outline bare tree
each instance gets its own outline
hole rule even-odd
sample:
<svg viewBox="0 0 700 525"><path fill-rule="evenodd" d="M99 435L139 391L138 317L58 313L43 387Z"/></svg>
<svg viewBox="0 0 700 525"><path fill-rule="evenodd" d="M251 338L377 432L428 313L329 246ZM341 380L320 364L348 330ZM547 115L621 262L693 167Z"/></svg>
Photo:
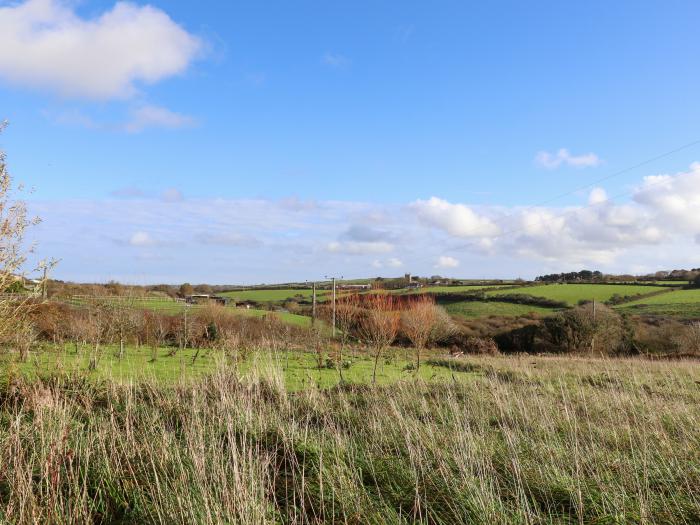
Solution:
<svg viewBox="0 0 700 525"><path fill-rule="evenodd" d="M357 327L360 309L359 305L360 301L359 295L355 293L350 294L339 297L336 303L336 326L340 335L340 345L335 362L339 375L341 381L343 381L342 371L343 367L344 352L351 335ZM329 306L324 309L324 316L330 318Z"/></svg>
<svg viewBox="0 0 700 525"><path fill-rule="evenodd" d="M407 308L401 312L401 328L405 336L410 340L416 351L416 370L420 370L421 360L421 351L425 349L432 336L438 317L437 308L433 297L425 294L414 298L409 302Z"/></svg>
<svg viewBox="0 0 700 525"><path fill-rule="evenodd" d="M88 333L87 334L91 343L91 350L88 368L92 371L96 369L102 354L102 346L109 341L112 334L112 309L106 304L102 302L96 302L89 307L89 314L87 326Z"/></svg>
<svg viewBox="0 0 700 525"><path fill-rule="evenodd" d="M123 359L125 352L125 344L128 338L136 332L143 317L141 313L135 309L135 302L131 299L119 300L111 305L111 309L112 327L118 338L119 342L119 359Z"/></svg>
<svg viewBox="0 0 700 525"><path fill-rule="evenodd" d="M700 322L695 322L683 328L673 339L674 342L677 346L679 351L683 354L696 356L700 355Z"/></svg>
<svg viewBox="0 0 700 525"><path fill-rule="evenodd" d="M25 203L15 197L17 191L22 191L21 187L14 189L12 180L6 165L6 154L0 149L0 294L0 341L8 341L24 325L31 306L27 296L8 294L3 293L18 282L22 284L24 280L20 273L22 267L26 260L26 254L23 250L22 244L25 232L31 225L38 223L38 219L28 219ZM0 133L4 130L7 122L0 122Z"/></svg>
<svg viewBox="0 0 700 525"><path fill-rule="evenodd" d="M374 293L365 297L363 302L365 307L363 311L359 326L361 336L374 351L374 360L372 382L376 385L376 373L379 360L383 351L391 345L397 335L400 322L398 303L392 295L384 293Z"/></svg>
<svg viewBox="0 0 700 525"><path fill-rule="evenodd" d="M31 322L28 318L24 318L16 323L13 339L19 353L19 359L21 362L25 362L29 355L30 350L35 343L37 338L36 330Z"/></svg>

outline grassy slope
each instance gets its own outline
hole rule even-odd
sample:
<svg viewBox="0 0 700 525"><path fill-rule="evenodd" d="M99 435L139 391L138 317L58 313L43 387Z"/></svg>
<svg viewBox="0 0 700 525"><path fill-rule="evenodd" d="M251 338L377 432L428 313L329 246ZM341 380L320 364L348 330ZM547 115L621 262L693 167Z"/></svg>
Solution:
<svg viewBox="0 0 700 525"><path fill-rule="evenodd" d="M495 295L521 293L566 302L570 305L575 305L581 300L595 300L601 302L606 301L616 294L623 296L650 293L655 291L664 290L664 287L631 285L607 285L585 284L565 284L561 285L545 285L529 287L525 287L520 290L508 290L488 292L491 295Z"/></svg>
<svg viewBox="0 0 700 525"><path fill-rule="evenodd" d="M700 289L694 289L692 290L677 290L632 302L619 306L618 309L625 312L643 314L666 315L687 318L700 318Z"/></svg>
<svg viewBox="0 0 700 525"><path fill-rule="evenodd" d="M696 384L700 371L698 363L530 357L526 358L472 358L459 361L468 380L443 383L401 382L388 388L309 389L291 394L284 390L280 366L266 368L242 381L226 367L195 385L167 389L158 385L121 386L62 379L19 387L0 404L0 523L373 523L496 524L649 523L688 524L700 522L700 390Z"/></svg>
<svg viewBox="0 0 700 525"><path fill-rule="evenodd" d="M473 318L492 316L514 317L526 315L532 313L543 315L547 315L552 313L557 310L542 307L527 305L513 304L502 302L488 302L462 301L443 305L450 315Z"/></svg>

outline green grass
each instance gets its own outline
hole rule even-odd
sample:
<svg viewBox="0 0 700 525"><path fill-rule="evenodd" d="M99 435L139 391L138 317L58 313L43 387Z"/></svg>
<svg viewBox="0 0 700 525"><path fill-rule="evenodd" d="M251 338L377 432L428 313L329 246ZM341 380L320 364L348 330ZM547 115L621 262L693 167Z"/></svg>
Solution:
<svg viewBox="0 0 700 525"><path fill-rule="evenodd" d="M388 386L351 386L290 392L285 387L284 362L275 358L243 376L225 363L193 382L168 385L151 382L127 384L61 376L25 383L18 381L0 391L0 523L173 523L388 524L401 523L498 525L523 524L696 524L700 522L700 391L696 384L700 373L698 362L679 362L530 356L526 358L473 357L445 362L466 372L455 372L458 381L414 381L411 375Z"/></svg>
<svg viewBox="0 0 700 525"><path fill-rule="evenodd" d="M528 305L515 304L500 302L461 301L461 302L448 303L443 305L449 314L456 316L468 318L473 318L493 316L514 317L522 316L534 313L544 316L553 313L555 309L541 307Z"/></svg>
<svg viewBox="0 0 700 525"><path fill-rule="evenodd" d="M700 318L700 289L692 289L690 290L677 290L627 303L618 307L618 311L634 314L657 315L663 315L684 318Z"/></svg>
<svg viewBox="0 0 700 525"><path fill-rule="evenodd" d="M186 310L191 311L195 311L201 307L201 305L187 305L183 302L166 299L146 299L142 300L138 299L125 298L122 302L125 306L129 306L137 309L144 309L172 315L181 314ZM298 326L306 327L311 326L311 318L303 315L294 314L287 312L256 309L237 308L229 305L228 309L236 314L255 317L263 317L268 314L273 313L278 316L281 321ZM75 306L83 306L87 302L79 300L72 300L71 303Z"/></svg>
<svg viewBox="0 0 700 525"><path fill-rule="evenodd" d="M245 315L253 317L264 317L265 315L272 314L276 315L281 321L294 325L304 327L311 327L311 318L307 316L285 312L254 309L236 308L234 312L241 315Z"/></svg>
<svg viewBox="0 0 700 525"><path fill-rule="evenodd" d="M311 299L312 295L312 290L308 287L303 289L255 289L231 291L219 295L230 297L238 301L271 302L280 302L300 296L306 299ZM329 292L326 290L317 290L317 298Z"/></svg>
<svg viewBox="0 0 700 525"><path fill-rule="evenodd" d="M498 285L471 285L449 286L429 286L417 289L407 290L406 289L396 290L400 293L434 293L438 294L443 293L461 293L475 291L492 288L498 288L506 286L511 287L514 285L506 284L500 284Z"/></svg>
<svg viewBox="0 0 700 525"><path fill-rule="evenodd" d="M569 305L573 306L582 300L595 300L601 302L609 300L613 295L617 294L621 296L629 296L637 294L644 294L664 290L664 287L656 286L624 285L573 284L553 284L528 287L523 287L522 289L497 291L488 292L489 295L494 295L513 294L520 293L565 302Z"/></svg>
<svg viewBox="0 0 700 525"><path fill-rule="evenodd" d="M72 344L64 347L50 347L32 353L26 362L18 363L7 354L0 359L0 379L3 370L7 371L15 367L23 375L31 378L50 374L55 372L84 375L93 380L113 380L121 383L151 379L161 383L171 384L184 380L193 380L213 371L219 366L232 365L235 361L241 374L259 373L272 368L281 370L286 387L292 391L314 386L325 388L337 385L340 379L338 370L326 367L330 349L324 349L322 353L322 367L318 369L318 357L316 353L294 350L287 352L282 349L276 352L257 351L244 358L225 357L221 351L208 349L183 349L170 356L173 348L158 348L155 361L150 347L127 347L123 358L118 358L118 347L113 345L103 348L96 370L89 371L90 347L81 347L77 354ZM379 364L377 378L378 384L389 384L402 380L416 377L415 372L406 368L415 359L411 350L392 348L385 353ZM373 363L372 356L362 352L348 350L344 359L350 366L343 370L343 378L348 383L366 384L371 382ZM427 382L452 380L452 373L446 368L426 365L416 375Z"/></svg>

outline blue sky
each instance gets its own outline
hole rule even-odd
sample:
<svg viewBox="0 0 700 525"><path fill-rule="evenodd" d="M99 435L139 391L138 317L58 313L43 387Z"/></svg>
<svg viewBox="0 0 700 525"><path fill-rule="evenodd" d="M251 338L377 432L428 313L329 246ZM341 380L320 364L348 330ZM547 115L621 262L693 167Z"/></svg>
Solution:
<svg viewBox="0 0 700 525"><path fill-rule="evenodd" d="M693 258L700 235L700 167L700 143L597 184L597 180L699 139L697 96L699 43L695 35L700 5L693 2L382 2L164 2L121 4L87 1L32 0L0 3L0 115L11 123L0 139L15 178L37 189L27 200L45 222L31 234L40 254L61 258L56 277L77 280L256 282L313 279L329 272L349 276L441 273L466 277L530 277L544 272L593 267L608 271L648 271L660 268L700 266Z"/></svg>

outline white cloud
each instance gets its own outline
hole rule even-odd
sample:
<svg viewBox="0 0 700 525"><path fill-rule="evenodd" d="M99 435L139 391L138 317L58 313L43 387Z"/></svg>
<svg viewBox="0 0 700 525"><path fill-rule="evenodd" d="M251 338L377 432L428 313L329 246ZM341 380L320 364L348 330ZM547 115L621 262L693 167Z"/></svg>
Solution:
<svg viewBox="0 0 700 525"><path fill-rule="evenodd" d="M321 61L323 64L332 68L343 68L349 64L349 60L344 56L338 53L326 52L322 57Z"/></svg>
<svg viewBox="0 0 700 525"><path fill-rule="evenodd" d="M675 175L660 175L644 177L642 185L634 192L634 201L654 211L658 217L658 222L669 228L693 234L700 234L700 162L696 162L690 165L689 171L679 173Z"/></svg>
<svg viewBox="0 0 700 525"><path fill-rule="evenodd" d="M403 266L403 262L399 259L394 257L387 260L387 266L394 268L402 267Z"/></svg>
<svg viewBox="0 0 700 525"><path fill-rule="evenodd" d="M334 253L340 253L352 255L363 255L385 253L392 251L394 247L392 244L380 241L374 242L346 241L341 242L332 242L327 245L328 251Z"/></svg>
<svg viewBox="0 0 700 525"><path fill-rule="evenodd" d="M603 203L607 201L608 199L606 191L602 188L593 188L589 195L589 205L598 205Z"/></svg>
<svg viewBox="0 0 700 525"><path fill-rule="evenodd" d="M188 116L177 113L162 107L151 105L143 105L131 111L129 120L123 125L123 129L130 133L138 133L152 127L171 129L176 129L190 126L194 124L194 119Z"/></svg>
<svg viewBox="0 0 700 525"><path fill-rule="evenodd" d="M120 1L110 10L93 19L81 18L73 9L74 2L55 0L29 0L0 8L0 78L14 84L53 91L63 96L105 100L131 97L138 92L140 85L151 84L185 71L203 47L201 41L177 24L163 11L151 6L140 6Z"/></svg>
<svg viewBox="0 0 700 525"><path fill-rule="evenodd" d="M151 236L146 232L142 231L138 231L133 234L130 239L129 242L130 245L140 247L153 245L154 242Z"/></svg>
<svg viewBox="0 0 700 525"><path fill-rule="evenodd" d="M206 233L201 233L196 236L197 241L203 244L208 245L236 246L243 247L256 247L261 245L260 241L252 236L228 232L217 233L205 232Z"/></svg>
<svg viewBox="0 0 700 525"><path fill-rule="evenodd" d="M589 153L576 156L571 154L566 148L561 148L555 153L551 153L544 151L539 151L535 157L535 163L547 169L555 169L564 165L577 168L594 167L601 165L602 161L595 153Z"/></svg>
<svg viewBox="0 0 700 525"><path fill-rule="evenodd" d="M466 205L449 203L448 201L432 196L429 200L418 200L409 205L416 213L420 221L428 225L441 229L454 236L466 238L473 237L486 237L496 235L500 232L500 228L487 217L479 215Z"/></svg>
<svg viewBox="0 0 700 525"><path fill-rule="evenodd" d="M444 269L454 268L458 267L460 263L456 258L449 256L440 256L435 264L435 268L439 268Z"/></svg>
<svg viewBox="0 0 700 525"><path fill-rule="evenodd" d="M686 172L643 179L629 201L618 203L604 198L603 190L595 190L576 207L481 207L478 214L467 205L432 199L407 206L320 200L310 207L278 200L185 199L174 205L163 200L159 194L126 187L122 194L136 199L30 202L30 212L45 219L28 242L37 241L40 253L62 259L59 278L105 280L129 271L148 282L160 281L265 282L311 279L330 269L340 275L364 275L373 268L391 269L409 266L414 273L429 273L435 264L442 268L461 268L466 277L525 277L577 267L595 267L600 270L627 272L643 260L645 266L657 268L695 266L700 232L700 164L695 164ZM464 228L462 216L493 235L471 235L477 228ZM145 256L135 260L133 250L120 249L125 245L154 248L137 250ZM84 273L98 267L101 276ZM492 227L496 223L503 225L500 233Z"/></svg>
<svg viewBox="0 0 700 525"><path fill-rule="evenodd" d="M384 261L376 259L372 262L372 266L378 269L386 267L391 268L398 268L403 266L403 262L399 258L393 257Z"/></svg>

